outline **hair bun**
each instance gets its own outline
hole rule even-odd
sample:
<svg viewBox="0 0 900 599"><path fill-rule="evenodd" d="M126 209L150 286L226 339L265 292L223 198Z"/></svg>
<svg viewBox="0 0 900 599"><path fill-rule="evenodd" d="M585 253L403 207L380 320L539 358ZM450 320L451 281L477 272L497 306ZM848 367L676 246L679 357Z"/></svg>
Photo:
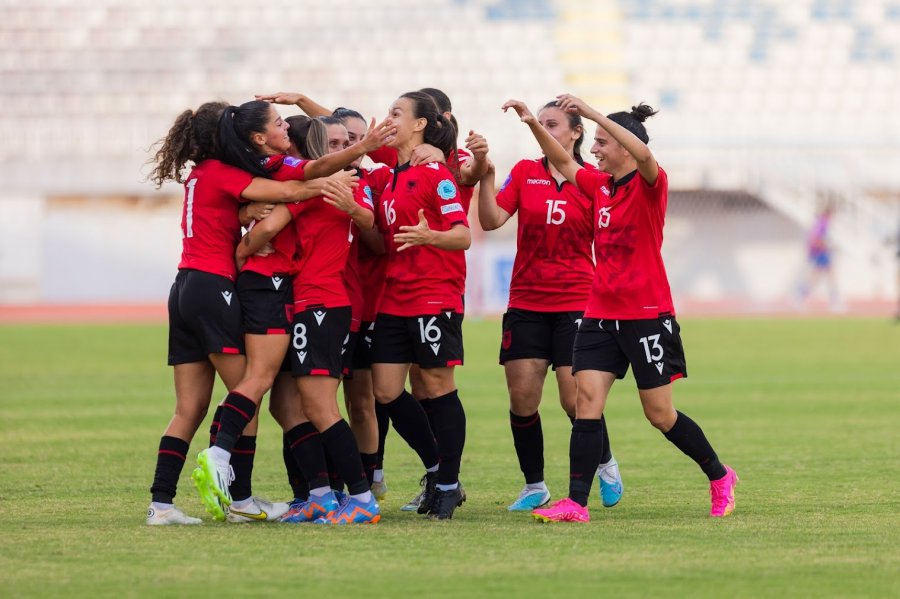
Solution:
<svg viewBox="0 0 900 599"><path fill-rule="evenodd" d="M658 111L653 109L652 107L642 102L641 102L636 106L632 106L631 112L631 116L635 118L639 122L643 123L648 118L658 113Z"/></svg>

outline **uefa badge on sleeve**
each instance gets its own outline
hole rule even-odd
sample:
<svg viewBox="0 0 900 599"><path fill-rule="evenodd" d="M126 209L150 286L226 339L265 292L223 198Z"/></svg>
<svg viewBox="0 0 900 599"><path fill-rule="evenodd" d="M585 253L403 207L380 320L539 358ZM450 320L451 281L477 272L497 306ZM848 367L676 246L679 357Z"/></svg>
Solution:
<svg viewBox="0 0 900 599"><path fill-rule="evenodd" d="M446 179L439 182L437 189L437 193L442 200L447 201L451 200L456 197L457 193L456 187L451 180Z"/></svg>

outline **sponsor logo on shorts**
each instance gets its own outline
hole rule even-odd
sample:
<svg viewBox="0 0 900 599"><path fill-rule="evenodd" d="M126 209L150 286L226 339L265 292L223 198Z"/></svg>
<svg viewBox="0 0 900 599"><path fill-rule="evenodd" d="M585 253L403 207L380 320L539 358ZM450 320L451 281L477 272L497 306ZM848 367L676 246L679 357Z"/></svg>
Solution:
<svg viewBox="0 0 900 599"><path fill-rule="evenodd" d="M221 294L229 307L231 304L232 296L232 292L228 291L222 291Z"/></svg>
<svg viewBox="0 0 900 599"><path fill-rule="evenodd" d="M297 351L296 353L300 363L303 364L307 355L308 352L304 351Z"/></svg>
<svg viewBox="0 0 900 599"><path fill-rule="evenodd" d="M282 277L273 276L271 280L272 280L273 285L277 291L279 289L283 281Z"/></svg>
<svg viewBox="0 0 900 599"><path fill-rule="evenodd" d="M667 329L670 334L673 332L672 324L671 319L667 318L662 321L663 326Z"/></svg>
<svg viewBox="0 0 900 599"><path fill-rule="evenodd" d="M318 325L321 325L323 321L327 314L325 311L314 311L313 314L316 320Z"/></svg>
<svg viewBox="0 0 900 599"><path fill-rule="evenodd" d="M662 372L662 371L664 367L664 363L660 362L656 363L654 363L654 365L658 371L661 376Z"/></svg>

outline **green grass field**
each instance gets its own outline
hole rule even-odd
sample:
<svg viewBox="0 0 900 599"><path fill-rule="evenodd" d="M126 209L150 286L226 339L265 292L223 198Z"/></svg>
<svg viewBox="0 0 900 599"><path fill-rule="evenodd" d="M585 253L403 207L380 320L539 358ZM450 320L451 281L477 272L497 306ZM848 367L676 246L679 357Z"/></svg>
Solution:
<svg viewBox="0 0 900 599"><path fill-rule="evenodd" d="M620 506L606 510L592 496L590 525L541 525L504 509L523 484L511 442L503 371L496 363L499 322L467 322L467 365L456 374L470 423L462 476L470 499L451 521L437 523L399 512L399 506L416 492L420 469L413 454L393 431L388 441L386 472L390 491L378 526L330 529L272 524L229 525L206 520L203 526L150 528L143 524L159 437L174 408L170 370L165 364L166 326L0 326L0 596L279 596L336 593L343 596L507 596L550 597L577 590L586 596L647 597L898 597L900 588L900 327L886 321L870 319L790 320L713 320L682 322L691 378L676 383L676 405L699 422L722 458L742 476L733 517L708 519L707 483L700 470L644 421L630 376L616 385L607 411L611 438L627 489ZM569 423L558 407L554 385L549 385L543 410L548 484L556 498L567 491ZM254 481L255 493L283 501L289 496L280 456L280 430L267 416L261 423ZM187 476L206 435L195 438L176 502L192 516L204 513Z"/></svg>

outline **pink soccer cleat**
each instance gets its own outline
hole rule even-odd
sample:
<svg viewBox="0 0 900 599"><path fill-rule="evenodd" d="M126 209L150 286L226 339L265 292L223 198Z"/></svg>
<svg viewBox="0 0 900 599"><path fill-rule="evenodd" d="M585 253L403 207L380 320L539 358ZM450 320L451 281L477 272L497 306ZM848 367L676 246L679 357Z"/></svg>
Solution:
<svg viewBox="0 0 900 599"><path fill-rule="evenodd" d="M739 479L735 472L729 466L725 465L726 475L718 480L710 481L710 490L711 504L710 517L723 517L732 513L735 506L735 498L734 491Z"/></svg>
<svg viewBox="0 0 900 599"><path fill-rule="evenodd" d="M590 522L590 515L588 509L584 507L567 497L554 503L549 507L536 509L532 511L532 517L537 520L543 522Z"/></svg>

